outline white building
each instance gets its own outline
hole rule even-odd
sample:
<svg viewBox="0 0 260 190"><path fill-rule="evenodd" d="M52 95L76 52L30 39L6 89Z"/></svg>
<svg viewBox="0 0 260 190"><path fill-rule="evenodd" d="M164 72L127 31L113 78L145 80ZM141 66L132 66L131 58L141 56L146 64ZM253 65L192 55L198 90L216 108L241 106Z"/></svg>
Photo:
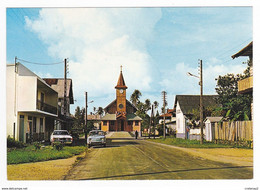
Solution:
<svg viewBox="0 0 260 190"><path fill-rule="evenodd" d="M220 121L224 118L222 117L207 117L205 121L205 140L207 141L211 141L215 140L215 123L221 122Z"/></svg>
<svg viewBox="0 0 260 190"><path fill-rule="evenodd" d="M9 136L23 142L27 142L41 140L49 140L50 135L53 130L54 126L54 121L58 114L57 108L58 104L58 93L54 90L43 80L23 65L19 63L15 64L8 64L6 67L6 103L7 111L6 109L7 129L7 136Z"/></svg>
<svg viewBox="0 0 260 190"><path fill-rule="evenodd" d="M176 124L175 109L167 109L167 113L163 114L159 116L159 124L163 125L164 121L164 117L165 118L166 134L170 133L174 131L176 131Z"/></svg>
<svg viewBox="0 0 260 190"><path fill-rule="evenodd" d="M193 110L199 110L200 104L200 96L198 95L176 95L175 100L174 108L176 109L176 136L177 138L190 139L199 139L200 134L199 130L192 130L192 133L190 133L190 127L187 126L190 122L189 118L192 114ZM203 95L203 107L206 108L210 106L216 105L216 101L217 95ZM196 133L199 132L198 134Z"/></svg>

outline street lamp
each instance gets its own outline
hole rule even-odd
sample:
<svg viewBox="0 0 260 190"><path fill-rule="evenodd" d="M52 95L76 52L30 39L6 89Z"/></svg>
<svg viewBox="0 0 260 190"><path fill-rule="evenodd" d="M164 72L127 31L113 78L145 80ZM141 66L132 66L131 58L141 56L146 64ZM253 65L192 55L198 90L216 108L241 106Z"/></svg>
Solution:
<svg viewBox="0 0 260 190"><path fill-rule="evenodd" d="M86 93L85 91L85 140L87 140L87 113L88 103L92 103L95 102L93 100L89 102L88 101L87 91Z"/></svg>
<svg viewBox="0 0 260 190"><path fill-rule="evenodd" d="M200 79L199 86L200 84L200 125L201 133L200 140L200 144L203 144L203 83L202 68L202 60L199 60L199 66L200 76L193 75L192 73L188 72L187 73L188 76L192 76Z"/></svg>

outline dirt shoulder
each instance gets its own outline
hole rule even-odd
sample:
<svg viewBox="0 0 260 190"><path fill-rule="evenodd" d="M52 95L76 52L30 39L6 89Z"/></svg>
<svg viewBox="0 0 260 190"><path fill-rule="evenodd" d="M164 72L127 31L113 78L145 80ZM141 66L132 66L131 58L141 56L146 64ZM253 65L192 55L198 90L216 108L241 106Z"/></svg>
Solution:
<svg viewBox="0 0 260 190"><path fill-rule="evenodd" d="M7 172L8 180L62 180L64 177L73 166L73 165L77 160L82 158L85 157L86 153L81 154L67 159L63 159L48 161L22 164L10 165L7 166Z"/></svg>
<svg viewBox="0 0 260 190"><path fill-rule="evenodd" d="M198 156L202 158L203 159L207 159L220 162L229 163L236 165L243 166L253 166L253 149L230 148L186 148L169 145L160 143L156 143L156 144L160 144L163 146L165 146L184 151L185 152L192 154L194 156ZM150 143L154 143L156 142L146 141L146 142Z"/></svg>

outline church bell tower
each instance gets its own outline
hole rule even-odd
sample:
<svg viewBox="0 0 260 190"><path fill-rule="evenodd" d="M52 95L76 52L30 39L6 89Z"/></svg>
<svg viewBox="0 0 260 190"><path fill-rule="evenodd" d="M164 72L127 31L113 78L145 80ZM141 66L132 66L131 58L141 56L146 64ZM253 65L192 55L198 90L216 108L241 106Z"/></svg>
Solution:
<svg viewBox="0 0 260 190"><path fill-rule="evenodd" d="M122 66L121 66L119 78L116 87L115 85L116 93L116 99L117 109L116 109L118 113L122 113L126 114L126 93L127 85L126 87L122 72Z"/></svg>

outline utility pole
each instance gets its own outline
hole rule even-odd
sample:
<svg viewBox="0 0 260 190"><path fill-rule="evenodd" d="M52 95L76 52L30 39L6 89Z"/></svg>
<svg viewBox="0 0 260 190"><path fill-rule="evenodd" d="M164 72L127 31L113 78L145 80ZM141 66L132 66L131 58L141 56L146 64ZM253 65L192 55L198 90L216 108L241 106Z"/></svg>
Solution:
<svg viewBox="0 0 260 190"><path fill-rule="evenodd" d="M153 120L154 115L153 110L154 105L152 105L151 112L150 120L149 131L149 138L150 140L151 132L151 127L153 124L154 123Z"/></svg>
<svg viewBox="0 0 260 190"><path fill-rule="evenodd" d="M87 115L88 101L88 96L86 91L85 93L85 127L84 131L85 135L85 140L87 140Z"/></svg>
<svg viewBox="0 0 260 190"><path fill-rule="evenodd" d="M63 108L64 122L65 122L64 125L65 129L67 129L67 59L64 59L64 91L63 104Z"/></svg>
<svg viewBox="0 0 260 190"><path fill-rule="evenodd" d="M200 90L200 128L201 130L200 135L201 133L200 138L200 144L203 144L203 76L202 72L203 74L202 64L202 60L199 60L198 64L199 64L198 70L199 72L199 76L195 75L191 74L193 73L187 72L188 77L189 76L192 76L198 78L199 78L200 82L199 80Z"/></svg>
<svg viewBox="0 0 260 190"><path fill-rule="evenodd" d="M203 74L202 69L202 60L199 60L199 64L200 80L199 84L200 86L200 125L201 131L200 144L203 144L203 77L202 72Z"/></svg>
<svg viewBox="0 0 260 190"><path fill-rule="evenodd" d="M166 138L166 134L165 119L165 113L166 99L166 94L168 94L164 91L162 91L163 105L163 115L164 113L163 122L163 137Z"/></svg>

